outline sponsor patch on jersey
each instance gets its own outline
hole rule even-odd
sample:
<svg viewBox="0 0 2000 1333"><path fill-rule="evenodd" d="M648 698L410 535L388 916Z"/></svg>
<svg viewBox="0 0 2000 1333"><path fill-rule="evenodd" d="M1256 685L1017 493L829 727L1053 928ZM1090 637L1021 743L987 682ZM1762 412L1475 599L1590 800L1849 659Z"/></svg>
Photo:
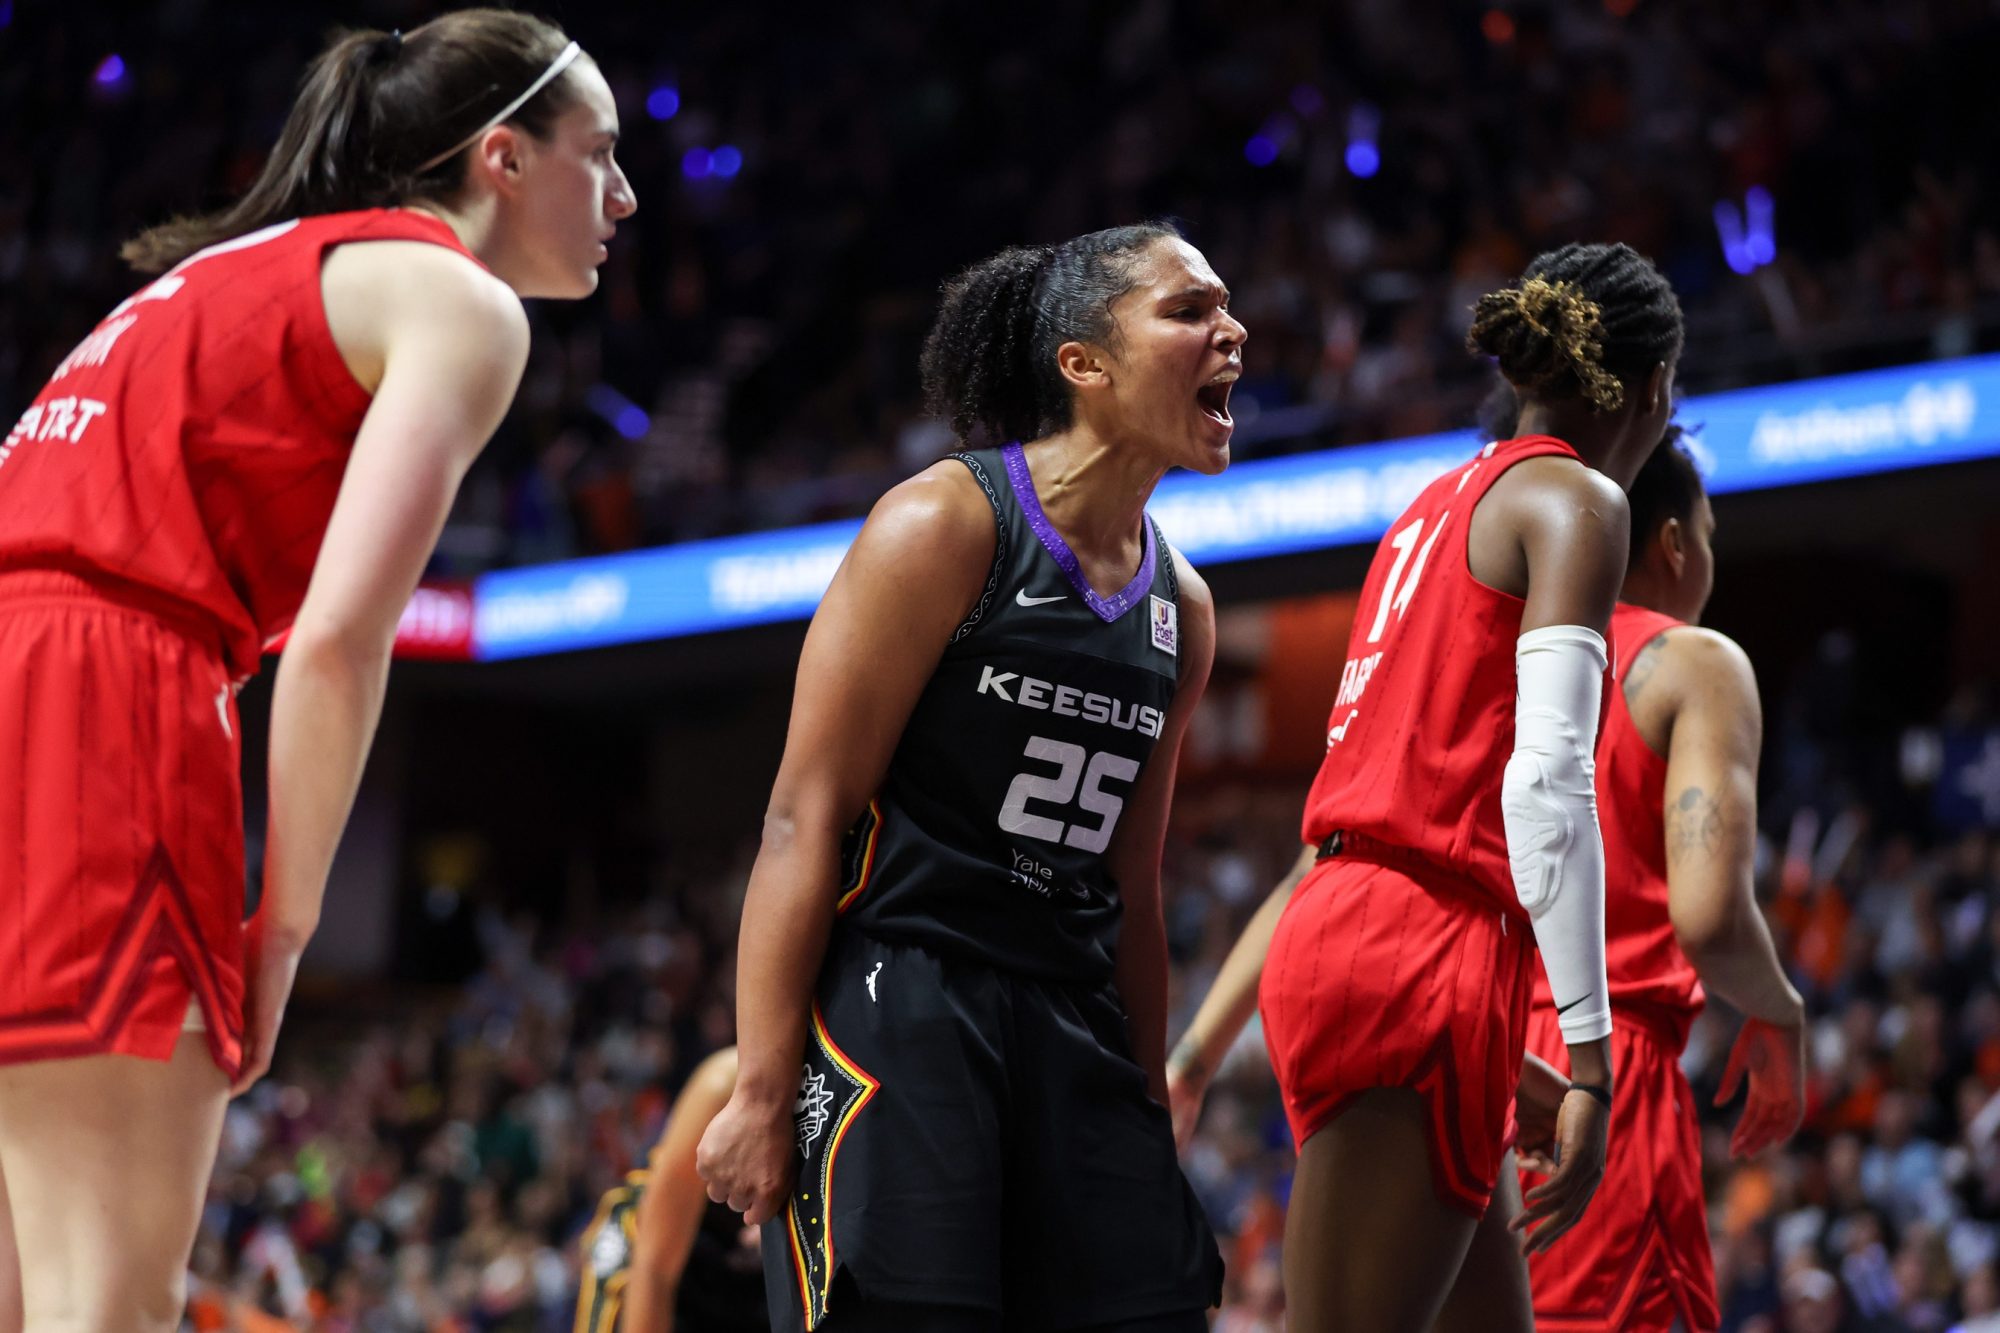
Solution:
<svg viewBox="0 0 2000 1333"><path fill-rule="evenodd" d="M1177 656L1178 632L1177 609L1175 604L1156 595L1150 595L1150 620L1153 646L1171 655Z"/></svg>

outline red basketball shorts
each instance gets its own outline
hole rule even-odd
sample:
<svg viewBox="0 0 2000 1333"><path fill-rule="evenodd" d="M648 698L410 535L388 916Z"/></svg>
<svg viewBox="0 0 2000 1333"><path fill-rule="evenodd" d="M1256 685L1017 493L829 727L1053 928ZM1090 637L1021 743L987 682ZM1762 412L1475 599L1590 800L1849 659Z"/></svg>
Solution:
<svg viewBox="0 0 2000 1333"><path fill-rule="evenodd" d="M0 574L0 1064L113 1052L168 1059L196 1001L216 1064L233 1074L241 1061L245 890L237 717L218 633L57 572Z"/></svg>
<svg viewBox="0 0 2000 1333"><path fill-rule="evenodd" d="M1676 1326L1698 1333L1719 1327L1713 1263L1702 1190L1699 1130L1692 1092L1678 1064L1676 1026L1614 1007L1612 1044L1615 1089L1604 1178L1581 1223L1529 1261L1536 1329L1565 1333L1667 1330ZM1538 1006L1531 1015L1529 1049L1567 1072L1567 1053L1553 1012ZM1524 1189L1540 1179L1523 1175Z"/></svg>
<svg viewBox="0 0 2000 1333"><path fill-rule="evenodd" d="M1301 1146L1362 1091L1384 1087L1413 1088L1425 1101L1432 1183L1438 1198L1476 1217L1484 1215L1510 1142L1510 1110L1518 1082L1535 961L1531 934L1461 880L1417 863L1390 865L1350 856L1321 861L1297 889L1275 933L1260 986L1260 1006L1268 1044L1295 1141Z"/></svg>

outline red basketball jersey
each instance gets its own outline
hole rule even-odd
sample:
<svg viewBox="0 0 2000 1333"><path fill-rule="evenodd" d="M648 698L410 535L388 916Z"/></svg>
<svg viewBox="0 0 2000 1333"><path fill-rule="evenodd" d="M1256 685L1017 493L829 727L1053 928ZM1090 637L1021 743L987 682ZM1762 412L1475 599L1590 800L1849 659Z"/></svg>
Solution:
<svg viewBox="0 0 2000 1333"><path fill-rule="evenodd" d="M1614 1010L1655 1019L1654 1026L1677 1039L1673 1049L1680 1049L1705 999L1696 971L1677 944L1669 913L1664 821L1665 759L1651 749L1639 731L1626 704L1623 684L1641 651L1658 636L1684 622L1641 607L1619 603L1611 621L1613 679L1595 752L1597 793L1606 867L1606 935L1608 988ZM1546 977L1536 975L1536 1005L1548 1008L1552 1003Z"/></svg>
<svg viewBox="0 0 2000 1333"><path fill-rule="evenodd" d="M1475 580L1467 562L1467 535L1474 508L1493 483L1516 463L1539 456L1579 457L1571 447L1554 437L1534 436L1488 445L1479 455L1430 484L1385 534L1364 581L1328 734L1328 750L1308 797L1302 836L1315 845L1337 830L1411 852L1471 883L1503 911L1525 920L1512 884L1500 800L1503 771L1515 743L1516 648L1525 602Z"/></svg>
<svg viewBox="0 0 2000 1333"><path fill-rule="evenodd" d="M369 397L344 364L327 324L320 285L323 255L341 243L393 239L430 242L469 254L446 223L416 211L391 209L321 215L273 225L195 254L121 304L68 356L0 445L0 570L50 567L161 599L215 621L223 638L229 669L240 678L255 671L263 645L288 627L302 599Z"/></svg>

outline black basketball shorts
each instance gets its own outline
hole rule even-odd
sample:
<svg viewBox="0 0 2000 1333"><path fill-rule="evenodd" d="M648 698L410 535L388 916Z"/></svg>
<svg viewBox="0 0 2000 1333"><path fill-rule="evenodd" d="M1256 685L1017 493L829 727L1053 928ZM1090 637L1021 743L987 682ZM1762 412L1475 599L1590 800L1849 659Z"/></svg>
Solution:
<svg viewBox="0 0 2000 1333"><path fill-rule="evenodd" d="M795 1120L800 1169L790 1206L764 1228L763 1251L773 1330L800 1333L824 1321L841 1271L866 1302L960 1306L1001 1312L1009 1329L1059 1330L1210 1307L1221 1299L1222 1263L1210 1228L1178 1165L1168 1112L1149 1096L1144 1073L1131 1057L1124 1014L1113 989L1045 982L918 946L877 940L837 925L819 978Z"/></svg>

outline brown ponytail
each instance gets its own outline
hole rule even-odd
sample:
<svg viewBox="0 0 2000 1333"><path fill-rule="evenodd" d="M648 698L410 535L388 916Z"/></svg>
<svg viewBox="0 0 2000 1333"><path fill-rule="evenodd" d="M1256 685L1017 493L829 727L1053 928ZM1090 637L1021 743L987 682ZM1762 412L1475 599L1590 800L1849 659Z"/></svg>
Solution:
<svg viewBox="0 0 2000 1333"><path fill-rule="evenodd" d="M425 171L420 165L473 132L543 73L568 42L559 27L531 16L493 9L468 9L447 13L407 34L362 30L339 33L309 67L282 131L256 180L238 201L214 213L174 219L146 230L121 247L121 257L142 273L162 272L198 250L293 217L399 204L413 198L444 198L464 183L466 154L458 153ZM575 97L566 75L555 79L508 119L540 138Z"/></svg>

